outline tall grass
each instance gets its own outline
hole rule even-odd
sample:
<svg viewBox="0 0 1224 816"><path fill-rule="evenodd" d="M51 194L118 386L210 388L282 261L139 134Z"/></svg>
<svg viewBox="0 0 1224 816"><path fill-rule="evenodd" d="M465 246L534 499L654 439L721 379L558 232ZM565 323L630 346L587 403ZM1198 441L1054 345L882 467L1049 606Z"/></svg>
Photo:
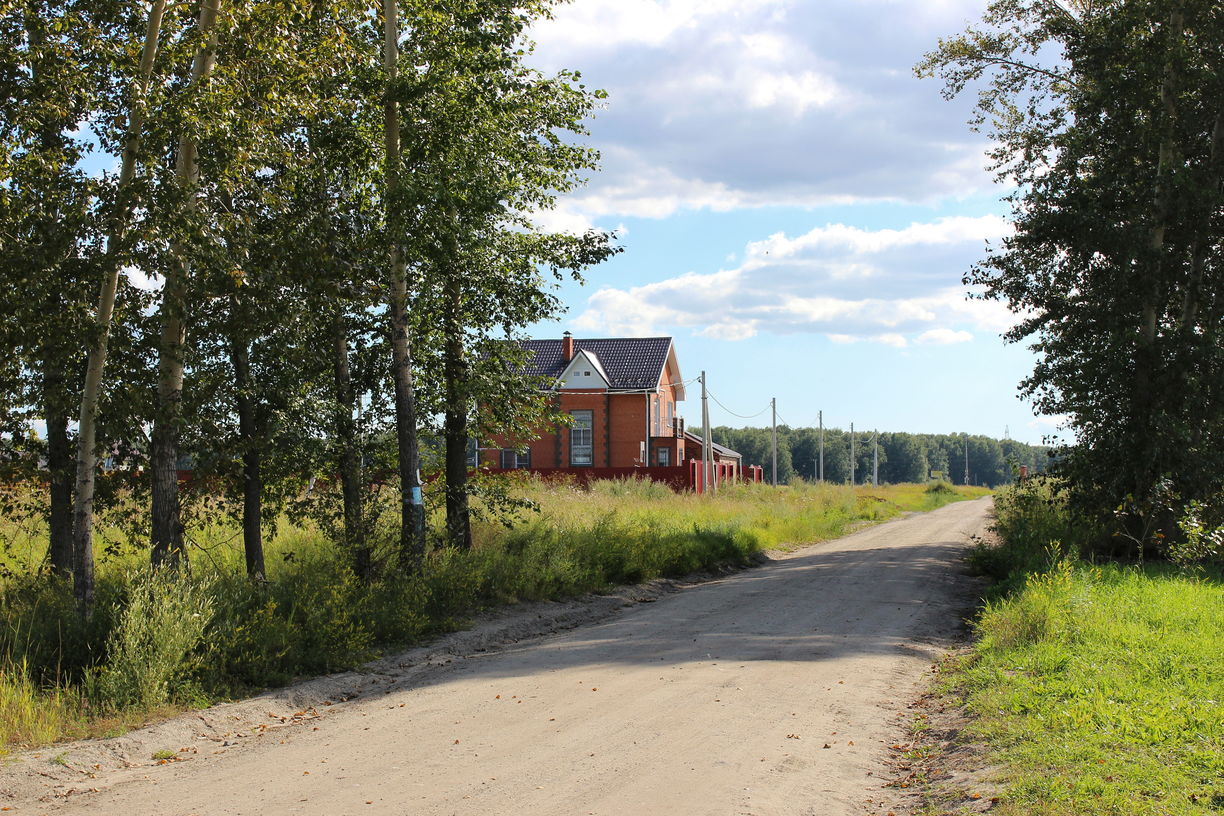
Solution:
<svg viewBox="0 0 1224 816"><path fill-rule="evenodd" d="M1224 648L1224 575L1217 569L1183 570L1168 564L1093 564L1077 559L1060 539L1073 538L1077 531L1056 494L1043 488L1026 496L1006 493L996 501L1003 540L996 553L978 553L985 564L994 565L1010 590L986 604L976 624L979 637L970 658L949 674L954 689L975 716L970 731L988 745L989 760L1001 768L1002 795L996 812L1004 816L1068 816L1087 813L1123 816L1203 815L1224 812Z"/></svg>
<svg viewBox="0 0 1224 816"><path fill-rule="evenodd" d="M435 549L415 575L400 575L389 561L371 582L357 579L347 556L308 522L282 520L267 547L267 582L251 582L242 575L241 539L236 526L219 513L195 529L191 578L149 574L138 547L121 542L99 558L97 612L87 624L77 619L68 583L32 573L20 559L6 562L7 578L0 579L0 661L11 667L0 674L15 699L33 699L45 687L64 700L83 698L77 717L155 709L166 704L197 705L289 682L295 678L354 667L387 649L407 645L460 626L477 611L515 602L567 598L620 585L729 565L743 565L763 549L801 545L840 535L855 526L965 498L961 493L910 485L872 489L805 484L775 489L762 485L729 486L715 495L678 494L647 481L596 482L588 489L527 479L513 487L517 499L536 505L497 521L491 513L480 513L471 551ZM52 739L58 728L39 730L30 727L5 739L26 745ZM388 528L379 540L395 542Z"/></svg>
<svg viewBox="0 0 1224 816"><path fill-rule="evenodd" d="M25 664L0 668L0 756L4 755L10 746L32 746L52 742L74 733L82 714L79 697L70 690L41 687L35 684Z"/></svg>

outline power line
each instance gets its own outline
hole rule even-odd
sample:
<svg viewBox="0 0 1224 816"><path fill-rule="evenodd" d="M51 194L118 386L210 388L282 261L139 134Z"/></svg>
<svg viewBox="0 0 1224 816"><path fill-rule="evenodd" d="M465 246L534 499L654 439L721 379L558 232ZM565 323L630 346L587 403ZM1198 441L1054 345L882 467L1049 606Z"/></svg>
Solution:
<svg viewBox="0 0 1224 816"><path fill-rule="evenodd" d="M761 411L753 415L743 415L735 412L728 408L707 389L707 395L728 413L738 418L745 419L752 419L760 416L771 409L767 404Z"/></svg>

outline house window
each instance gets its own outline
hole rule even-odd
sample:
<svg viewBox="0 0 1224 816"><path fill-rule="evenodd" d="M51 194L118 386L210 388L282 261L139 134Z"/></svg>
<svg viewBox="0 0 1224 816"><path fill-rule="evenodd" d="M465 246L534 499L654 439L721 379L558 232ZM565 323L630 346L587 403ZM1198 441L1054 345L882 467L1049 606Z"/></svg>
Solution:
<svg viewBox="0 0 1224 816"><path fill-rule="evenodd" d="M570 466L588 466L593 464L593 452L592 448L593 432L593 410L576 410L571 412L572 419L570 445Z"/></svg>
<svg viewBox="0 0 1224 816"><path fill-rule="evenodd" d="M501 452L501 467L504 469L529 469L531 466L531 455L530 448L526 448L520 451L512 449L503 449Z"/></svg>
<svg viewBox="0 0 1224 816"><path fill-rule="evenodd" d="M657 450L657 463L659 467L671 467L670 456L671 452L669 448L662 447Z"/></svg>
<svg viewBox="0 0 1224 816"><path fill-rule="evenodd" d="M673 412L674 408L674 404L671 400L667 400L666 427L666 431L668 435L674 435L674 417Z"/></svg>
<svg viewBox="0 0 1224 816"><path fill-rule="evenodd" d="M653 436L660 436L661 432L660 423L661 419L661 415L659 403L659 398L656 396L652 398L653 406Z"/></svg>

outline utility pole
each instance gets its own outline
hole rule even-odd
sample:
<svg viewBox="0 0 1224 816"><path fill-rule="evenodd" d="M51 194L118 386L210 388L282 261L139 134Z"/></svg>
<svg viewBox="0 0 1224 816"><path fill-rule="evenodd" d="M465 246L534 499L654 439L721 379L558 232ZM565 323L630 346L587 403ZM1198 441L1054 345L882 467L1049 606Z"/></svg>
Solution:
<svg viewBox="0 0 1224 816"><path fill-rule="evenodd" d="M855 434L853 421L850 425L850 483L853 487L855 483L855 473L856 469L855 456Z"/></svg>
<svg viewBox="0 0 1224 816"><path fill-rule="evenodd" d="M873 441L873 472L872 481L873 487L878 487L878 430L877 428Z"/></svg>
<svg viewBox="0 0 1224 816"><path fill-rule="evenodd" d="M824 445L825 441L823 423L823 414L821 410L818 414L820 430L819 437L819 467L818 480L824 482Z"/></svg>
<svg viewBox="0 0 1224 816"><path fill-rule="evenodd" d="M777 487L777 423L776 398L771 398L772 420L772 486Z"/></svg>
<svg viewBox="0 0 1224 816"><path fill-rule="evenodd" d="M963 484L967 486L969 483L969 470L968 447L968 435L967 432L964 436L964 477Z"/></svg>
<svg viewBox="0 0 1224 816"><path fill-rule="evenodd" d="M711 489L710 481L713 468L711 460L712 453L709 418L706 373L703 369L700 378L702 389L702 422L703 430L702 453L702 488L704 493Z"/></svg>

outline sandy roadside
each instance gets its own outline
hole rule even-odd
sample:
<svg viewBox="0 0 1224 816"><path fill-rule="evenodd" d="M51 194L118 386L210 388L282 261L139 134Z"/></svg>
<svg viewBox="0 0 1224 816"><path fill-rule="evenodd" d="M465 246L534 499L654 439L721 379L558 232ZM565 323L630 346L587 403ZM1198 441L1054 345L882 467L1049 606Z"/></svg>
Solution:
<svg viewBox="0 0 1224 816"><path fill-rule="evenodd" d="M116 739L66 745L22 755L0 769L0 805L16 813L95 814L513 814L883 814L908 810L904 792L888 787L888 746L903 738L905 705L917 696L929 668L961 630L961 619L975 600L958 564L969 536L984 527L989 498L889 523L770 559L759 567L697 584L658 583L608 596L515 609L427 647L375 663L365 671L316 680L284 691L178 718ZM151 754L164 748L181 759L158 765Z"/></svg>

